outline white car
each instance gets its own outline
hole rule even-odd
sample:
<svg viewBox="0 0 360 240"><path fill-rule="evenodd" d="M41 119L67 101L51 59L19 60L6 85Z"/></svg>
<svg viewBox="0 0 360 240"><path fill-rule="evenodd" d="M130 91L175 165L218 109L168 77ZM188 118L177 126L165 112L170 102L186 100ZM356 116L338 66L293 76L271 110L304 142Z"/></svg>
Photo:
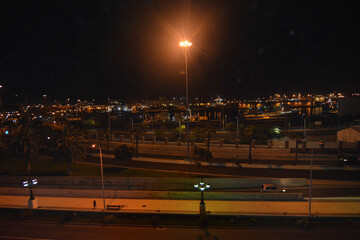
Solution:
<svg viewBox="0 0 360 240"><path fill-rule="evenodd" d="M263 192L286 192L286 190L284 189L278 188L276 187L272 184L262 184L260 188L260 191Z"/></svg>

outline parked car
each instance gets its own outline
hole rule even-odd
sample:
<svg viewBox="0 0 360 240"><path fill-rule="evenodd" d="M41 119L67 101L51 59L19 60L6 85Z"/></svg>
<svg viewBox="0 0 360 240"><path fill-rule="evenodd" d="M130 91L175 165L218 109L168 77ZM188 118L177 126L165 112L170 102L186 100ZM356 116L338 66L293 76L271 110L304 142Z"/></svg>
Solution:
<svg viewBox="0 0 360 240"><path fill-rule="evenodd" d="M355 165L360 163L360 157L359 155L351 154L348 154L340 156L340 160L342 165Z"/></svg>
<svg viewBox="0 0 360 240"><path fill-rule="evenodd" d="M262 184L260 188L260 191L263 192L286 192L286 190L284 189L275 187L273 184Z"/></svg>

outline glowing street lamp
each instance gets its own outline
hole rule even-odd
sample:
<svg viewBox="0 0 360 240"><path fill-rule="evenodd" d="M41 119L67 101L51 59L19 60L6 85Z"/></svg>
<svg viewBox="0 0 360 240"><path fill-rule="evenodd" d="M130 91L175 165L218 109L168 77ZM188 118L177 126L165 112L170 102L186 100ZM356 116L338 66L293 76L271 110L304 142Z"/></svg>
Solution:
<svg viewBox="0 0 360 240"><path fill-rule="evenodd" d="M186 40L187 41L180 42L180 44L178 44L182 47L188 47L192 45L192 43Z"/></svg>
<svg viewBox="0 0 360 240"><path fill-rule="evenodd" d="M199 190L201 191L201 195L200 210L200 214L205 214L206 212L206 208L204 200L203 193L205 190L210 188L210 185L209 184L205 184L202 178L199 184L195 184L194 187Z"/></svg>
<svg viewBox="0 0 360 240"><path fill-rule="evenodd" d="M98 144L94 144L93 143L92 148L95 148L97 146L99 148L100 156L101 171L102 185L102 189L103 203L103 207L105 211L105 202L104 187L103 171L102 155L102 151L101 148Z"/></svg>
<svg viewBox="0 0 360 240"><path fill-rule="evenodd" d="M185 69L186 87L186 110L187 118L186 127L187 145L187 159L189 162L189 175L191 175L191 168L190 155L189 136L189 102L188 83L188 65L187 61L188 49L192 44L192 43L186 40L187 41L180 42L179 45L180 47L184 47L185 51Z"/></svg>
<svg viewBox="0 0 360 240"><path fill-rule="evenodd" d="M21 182L24 188L29 188L29 197L30 197L28 201L28 207L31 209L37 208L38 206L37 200L36 199L33 194L32 190L32 186L33 187L38 184L38 183L37 179L30 179L30 175L29 178L29 180Z"/></svg>

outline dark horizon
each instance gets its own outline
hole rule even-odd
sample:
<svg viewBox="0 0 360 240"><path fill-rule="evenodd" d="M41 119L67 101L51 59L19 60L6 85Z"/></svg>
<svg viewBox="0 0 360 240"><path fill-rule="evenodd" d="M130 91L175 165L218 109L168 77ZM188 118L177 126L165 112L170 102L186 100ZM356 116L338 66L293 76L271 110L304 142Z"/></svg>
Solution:
<svg viewBox="0 0 360 240"><path fill-rule="evenodd" d="M348 94L360 91L360 73L358 53L360 3L356 1L303 1L299 0L287 1L217 1L213 0L183 1L110 1L106 2L90 1L2 1L2 24L1 85L5 103L17 94L23 97L26 93L29 102L38 102L45 93L49 98L63 101L67 98L103 101L107 99L155 99L161 96L178 98L185 95L185 79L181 73L184 67L184 52L177 44L187 35L192 42L189 60L189 85L190 98L198 97L207 99L219 95L225 98L235 98L239 99L265 97L278 93L324 93L336 91Z"/></svg>

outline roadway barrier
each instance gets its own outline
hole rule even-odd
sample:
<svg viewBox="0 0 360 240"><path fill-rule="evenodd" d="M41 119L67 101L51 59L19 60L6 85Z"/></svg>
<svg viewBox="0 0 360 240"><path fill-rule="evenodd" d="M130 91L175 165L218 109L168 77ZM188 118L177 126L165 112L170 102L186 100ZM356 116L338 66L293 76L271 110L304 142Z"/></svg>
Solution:
<svg viewBox="0 0 360 240"><path fill-rule="evenodd" d="M151 191L195 191L194 186L193 185L198 183L202 180L199 178L104 178L105 189L110 190L128 190ZM212 189L217 190L249 189L258 188L263 184L273 184L276 186L285 188L306 186L306 178L207 178L203 180L208 184L210 184ZM91 177L87 178L79 177L66 177L34 176L38 181L38 188L72 189L94 189L101 189L101 178L95 178ZM22 187L22 180L26 180L28 177L4 176L0 176L0 186L5 187Z"/></svg>

